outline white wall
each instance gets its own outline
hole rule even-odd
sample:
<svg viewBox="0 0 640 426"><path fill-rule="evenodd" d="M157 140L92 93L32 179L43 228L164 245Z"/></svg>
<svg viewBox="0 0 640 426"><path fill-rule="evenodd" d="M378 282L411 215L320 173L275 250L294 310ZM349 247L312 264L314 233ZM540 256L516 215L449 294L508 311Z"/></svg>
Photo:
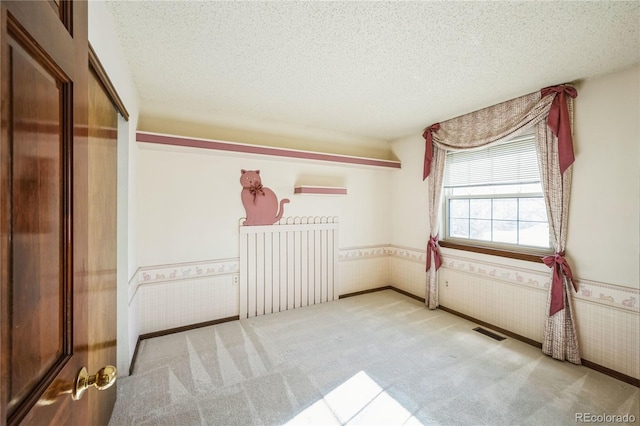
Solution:
<svg viewBox="0 0 640 426"><path fill-rule="evenodd" d="M284 206L285 216L338 216L340 221L340 248L387 243L391 238L390 176L396 171L366 166L351 166L324 162L261 156L252 154L232 154L195 148L167 147L141 143L139 154L139 215L140 265L145 266L238 257L238 225L245 212L241 200L240 169L261 170L263 185L272 189L279 199L288 198L292 201ZM328 180L347 188L347 196L330 196L294 195L294 186L300 183L311 185Z"/></svg>
<svg viewBox="0 0 640 426"><path fill-rule="evenodd" d="M586 80L577 86L579 93L575 101L575 162L571 198L567 250L570 255L575 274L583 278L611 283L636 289L640 287L640 65L611 75Z"/></svg>
<svg viewBox="0 0 640 426"><path fill-rule="evenodd" d="M567 246L567 256L579 285L579 291L574 294L574 307L580 344L583 358L636 378L640 376L640 311L638 307L640 284L640 65L629 69L580 82L575 103L574 139L576 158L574 166ZM456 250L443 249L444 265L439 278L440 303L444 306L541 342L544 317L544 305L550 281L550 271L542 264L518 261ZM414 250L413 258L423 258L429 220L426 201L427 185L421 180L424 139L417 135L392 142L392 150L402 163L402 170L392 176L394 210L392 214L393 233L392 244ZM424 264L409 261L411 256L392 256L392 284L424 298Z"/></svg>
<svg viewBox="0 0 640 426"><path fill-rule="evenodd" d="M137 162L135 135L138 120L139 104L139 97L116 33L111 15L102 0L93 0L88 4L89 34L89 41L108 75L129 114L129 122L119 117L118 128L118 190L117 246L118 250L117 267L117 330L118 335L117 364L119 375L127 375L137 336L136 325L129 322L129 282L134 276L138 267L138 259L136 213L137 205L136 190Z"/></svg>
<svg viewBox="0 0 640 426"><path fill-rule="evenodd" d="M417 135L392 142L392 151L402 163L402 168L392 176L391 188L392 186L391 199L393 206L391 225L392 229L392 238L391 243L412 248L425 248L429 237L428 192L428 182L422 180L425 141L417 131Z"/></svg>

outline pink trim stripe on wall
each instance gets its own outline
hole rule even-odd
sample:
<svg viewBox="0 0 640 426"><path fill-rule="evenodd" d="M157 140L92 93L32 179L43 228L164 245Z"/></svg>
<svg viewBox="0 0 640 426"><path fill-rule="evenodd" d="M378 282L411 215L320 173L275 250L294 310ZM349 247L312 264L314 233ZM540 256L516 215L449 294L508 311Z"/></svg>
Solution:
<svg viewBox="0 0 640 426"><path fill-rule="evenodd" d="M136 132L136 141L141 142L197 148L255 154L313 160L334 162L350 164L394 168L401 168L401 163L398 161L377 159L342 155L336 154L327 154L315 152L262 146L220 141L159 134L146 132Z"/></svg>

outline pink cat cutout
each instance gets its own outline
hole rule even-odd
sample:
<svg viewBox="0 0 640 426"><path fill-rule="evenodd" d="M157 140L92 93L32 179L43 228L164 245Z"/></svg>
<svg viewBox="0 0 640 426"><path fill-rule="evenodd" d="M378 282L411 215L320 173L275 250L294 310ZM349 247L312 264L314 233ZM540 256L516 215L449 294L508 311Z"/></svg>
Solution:
<svg viewBox="0 0 640 426"><path fill-rule="evenodd" d="M242 186L241 198L246 212L246 219L242 225L270 225L280 220L283 214L283 205L291 201L288 199L282 199L279 204L279 213L278 210L278 203L276 195L271 189L262 186L262 184L259 170L249 171L242 169L241 174L240 182Z"/></svg>

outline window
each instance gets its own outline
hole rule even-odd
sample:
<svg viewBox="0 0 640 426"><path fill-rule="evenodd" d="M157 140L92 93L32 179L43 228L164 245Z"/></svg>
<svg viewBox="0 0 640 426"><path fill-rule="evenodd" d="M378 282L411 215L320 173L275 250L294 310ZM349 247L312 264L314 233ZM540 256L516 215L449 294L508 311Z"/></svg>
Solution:
<svg viewBox="0 0 640 426"><path fill-rule="evenodd" d="M456 243L524 251L536 251L531 249L550 249L549 226L538 165L534 134L515 138L502 144L478 150L454 152L448 152L444 180L444 216L445 239Z"/></svg>

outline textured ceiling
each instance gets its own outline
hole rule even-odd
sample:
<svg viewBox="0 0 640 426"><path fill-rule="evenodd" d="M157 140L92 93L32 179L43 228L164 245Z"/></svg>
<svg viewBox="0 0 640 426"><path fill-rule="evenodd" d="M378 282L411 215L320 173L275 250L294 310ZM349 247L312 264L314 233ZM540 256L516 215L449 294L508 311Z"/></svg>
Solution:
<svg viewBox="0 0 640 426"><path fill-rule="evenodd" d="M167 116L193 111L196 115L242 127L257 123L329 130L374 140L391 140L420 132L425 126L552 85L600 75L640 63L640 2L587 2L213 2L173 1L169 2L117 1L108 3L141 99L141 114L160 114Z"/></svg>

